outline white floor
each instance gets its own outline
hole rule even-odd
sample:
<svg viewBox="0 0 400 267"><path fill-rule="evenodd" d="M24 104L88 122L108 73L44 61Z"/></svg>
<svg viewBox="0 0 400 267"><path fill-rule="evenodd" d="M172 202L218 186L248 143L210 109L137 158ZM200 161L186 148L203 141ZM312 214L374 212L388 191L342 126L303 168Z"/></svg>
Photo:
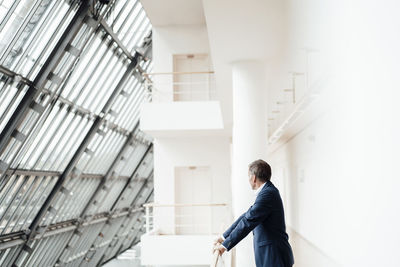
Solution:
<svg viewBox="0 0 400 267"><path fill-rule="evenodd" d="M295 256L295 263L294 267L340 267L340 265L336 263L322 252L316 247L295 232L288 229L288 231L290 238L290 242L293 248ZM118 259L112 260L104 265L104 267L141 267L140 262L140 249L135 247L136 253L128 251L124 254L120 255ZM189 266L178 266L181 267L191 267Z"/></svg>
<svg viewBox="0 0 400 267"><path fill-rule="evenodd" d="M294 267L340 267L340 265L336 263L321 251L295 232L289 229L288 228L288 233L290 237L290 242L294 251L295 263Z"/></svg>

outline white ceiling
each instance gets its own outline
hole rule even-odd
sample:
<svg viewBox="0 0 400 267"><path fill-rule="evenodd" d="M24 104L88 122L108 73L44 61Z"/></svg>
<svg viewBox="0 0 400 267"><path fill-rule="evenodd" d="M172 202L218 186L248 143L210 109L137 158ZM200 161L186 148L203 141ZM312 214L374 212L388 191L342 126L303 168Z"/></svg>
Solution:
<svg viewBox="0 0 400 267"><path fill-rule="evenodd" d="M192 25L205 24L205 20L203 11L202 0L140 0L148 16L151 20L153 26L182 25Z"/></svg>
<svg viewBox="0 0 400 267"><path fill-rule="evenodd" d="M284 19L283 13L285 1L279 0L248 0L244 1L234 0L203 0L204 12L209 35L210 46L214 57L226 63L230 63L234 61L252 59L265 60L275 56L279 51L281 47L281 38L284 37L283 25Z"/></svg>

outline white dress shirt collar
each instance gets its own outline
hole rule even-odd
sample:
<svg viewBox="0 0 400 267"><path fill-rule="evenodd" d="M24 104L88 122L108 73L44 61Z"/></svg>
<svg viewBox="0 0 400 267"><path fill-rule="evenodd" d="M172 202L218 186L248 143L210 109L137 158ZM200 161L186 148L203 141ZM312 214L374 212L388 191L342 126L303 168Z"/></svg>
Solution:
<svg viewBox="0 0 400 267"><path fill-rule="evenodd" d="M254 195L255 193L256 197L265 185L267 183L263 183L258 189L254 191Z"/></svg>

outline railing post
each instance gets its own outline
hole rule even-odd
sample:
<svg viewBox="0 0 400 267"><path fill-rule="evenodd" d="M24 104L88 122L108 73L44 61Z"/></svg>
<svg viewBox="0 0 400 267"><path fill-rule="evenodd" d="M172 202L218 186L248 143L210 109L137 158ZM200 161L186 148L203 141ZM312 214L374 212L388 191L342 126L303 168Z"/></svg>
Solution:
<svg viewBox="0 0 400 267"><path fill-rule="evenodd" d="M150 208L147 204L145 207L145 213L146 229L146 233L149 233L150 231Z"/></svg>
<svg viewBox="0 0 400 267"><path fill-rule="evenodd" d="M207 100L210 100L208 101L212 100L211 94L210 79L210 74L207 74L207 82L206 80L207 88Z"/></svg>

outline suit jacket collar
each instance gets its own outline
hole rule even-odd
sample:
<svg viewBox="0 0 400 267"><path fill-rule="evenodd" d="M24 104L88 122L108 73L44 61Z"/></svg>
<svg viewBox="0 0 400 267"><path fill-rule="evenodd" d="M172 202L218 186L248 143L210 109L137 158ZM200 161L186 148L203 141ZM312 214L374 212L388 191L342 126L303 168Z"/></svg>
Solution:
<svg viewBox="0 0 400 267"><path fill-rule="evenodd" d="M269 181L266 182L259 187L255 192L255 195L258 196L258 195L264 188L269 187L272 183Z"/></svg>

